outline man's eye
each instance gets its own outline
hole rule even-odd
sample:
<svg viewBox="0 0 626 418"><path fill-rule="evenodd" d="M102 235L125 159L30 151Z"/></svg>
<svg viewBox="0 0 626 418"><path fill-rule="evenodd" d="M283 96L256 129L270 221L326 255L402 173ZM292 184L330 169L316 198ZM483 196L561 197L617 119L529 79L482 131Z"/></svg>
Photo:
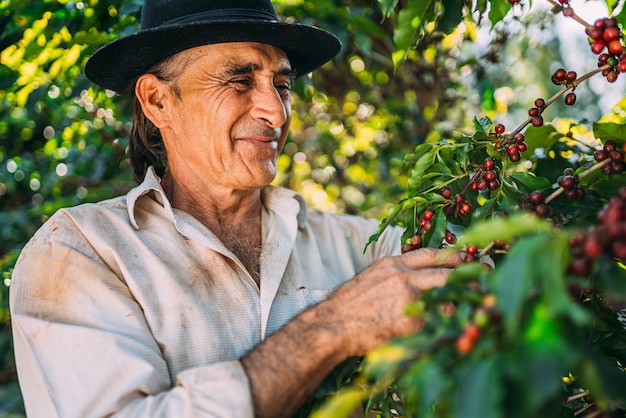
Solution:
<svg viewBox="0 0 626 418"><path fill-rule="evenodd" d="M290 92L291 90L291 85L289 84L279 84L274 87L282 94L286 94Z"/></svg>
<svg viewBox="0 0 626 418"><path fill-rule="evenodd" d="M229 81L231 82L229 83L236 88L242 89L240 88L246 88L250 86L251 84L250 80L248 79L237 79Z"/></svg>

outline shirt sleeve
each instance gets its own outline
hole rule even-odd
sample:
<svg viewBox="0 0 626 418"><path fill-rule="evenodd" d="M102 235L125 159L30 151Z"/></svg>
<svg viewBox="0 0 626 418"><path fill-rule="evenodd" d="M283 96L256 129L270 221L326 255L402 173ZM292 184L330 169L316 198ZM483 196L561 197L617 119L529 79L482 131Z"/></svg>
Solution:
<svg viewBox="0 0 626 418"><path fill-rule="evenodd" d="M57 239L59 233L53 225L41 229L23 250L13 273L10 289L10 302L16 361L27 414L31 418L45 417L82 418L107 416L122 417L254 417L248 379L240 362L236 360L216 363L183 371L173 378L138 304L122 279L117 275L82 242L80 247L76 242L80 237Z"/></svg>

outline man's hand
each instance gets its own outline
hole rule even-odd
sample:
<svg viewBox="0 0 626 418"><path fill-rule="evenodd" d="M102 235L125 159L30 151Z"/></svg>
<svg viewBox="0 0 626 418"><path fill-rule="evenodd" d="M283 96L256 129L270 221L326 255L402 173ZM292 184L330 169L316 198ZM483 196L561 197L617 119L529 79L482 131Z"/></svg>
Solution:
<svg viewBox="0 0 626 418"><path fill-rule="evenodd" d="M417 318L406 316L405 309L408 304L418 298L424 290L444 285L451 269L463 261L458 253L427 248L409 252L400 256L389 257L378 261L349 282L338 289L316 309L328 309L331 317L327 319L328 323L337 327L337 332L343 339L340 345L345 351L346 357L362 355L398 336L418 332L422 322Z"/></svg>
<svg viewBox="0 0 626 418"><path fill-rule="evenodd" d="M303 312L249 353L242 361L250 381L256 415L262 417L291 416L334 367L349 357L364 355L370 350L387 342L395 337L418 332L421 326L420 319L405 316L405 308L408 303L417 299L424 290L443 285L452 269L463 261L459 254L441 250L426 248L382 259L333 292L329 298Z"/></svg>

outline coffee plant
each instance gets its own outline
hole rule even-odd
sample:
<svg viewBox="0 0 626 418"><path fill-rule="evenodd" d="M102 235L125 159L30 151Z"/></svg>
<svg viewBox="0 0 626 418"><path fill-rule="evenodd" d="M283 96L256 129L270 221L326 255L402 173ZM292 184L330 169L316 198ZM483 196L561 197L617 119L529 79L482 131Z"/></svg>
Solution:
<svg viewBox="0 0 626 418"><path fill-rule="evenodd" d="M424 319L421 333L396 340L370 353L365 359L352 359L333 374L336 391L313 416L349 416L357 407L383 416L492 418L501 417L626 417L626 333L621 318L626 299L626 119L623 108L591 124L592 137L580 135L576 127L586 122L573 123L564 131L547 121L562 115L551 114L551 105L560 100L575 109L578 86L594 76L613 84L626 70L624 13L587 23L567 0L549 1L557 17L577 21L589 39L587 74L580 74L562 67L546 75L556 87L555 95L528 103L528 118L511 127L485 117L475 117L473 134L418 145L404 160L409 177L407 195L390 209L370 243L392 224L405 228L401 245L403 253L423 247L442 247L464 252L465 263L454 271L445 286L428 291L407 308L407 313ZM427 21L429 14L438 12L438 2L409 2L397 15L397 23ZM419 25L397 31L396 44L402 44L394 60L426 29ZM490 2L492 15L525 6L518 0ZM383 2L391 12L398 2Z"/></svg>

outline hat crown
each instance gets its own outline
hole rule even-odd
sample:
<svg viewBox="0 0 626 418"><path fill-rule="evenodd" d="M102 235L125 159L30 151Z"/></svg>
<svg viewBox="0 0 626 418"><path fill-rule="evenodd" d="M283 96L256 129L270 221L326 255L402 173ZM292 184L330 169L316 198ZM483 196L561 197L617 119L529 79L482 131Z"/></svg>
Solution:
<svg viewBox="0 0 626 418"><path fill-rule="evenodd" d="M264 20L277 21L278 19L270 0L145 0L141 14L141 30L149 29L176 24L196 22L246 20Z"/></svg>

